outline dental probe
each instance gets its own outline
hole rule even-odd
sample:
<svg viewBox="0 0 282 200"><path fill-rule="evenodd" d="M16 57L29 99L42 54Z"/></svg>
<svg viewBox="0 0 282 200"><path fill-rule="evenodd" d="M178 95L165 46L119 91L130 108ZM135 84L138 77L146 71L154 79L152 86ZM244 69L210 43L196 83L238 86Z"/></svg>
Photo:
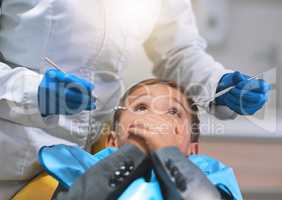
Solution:
<svg viewBox="0 0 282 200"><path fill-rule="evenodd" d="M43 58L46 59L44 60L58 70L65 73L62 69L61 67L60 67L50 59L47 57Z"/></svg>
<svg viewBox="0 0 282 200"><path fill-rule="evenodd" d="M219 97L225 94L236 87L237 84L226 88L219 92L218 92L212 97L205 101L203 102L211 102L215 100L215 98ZM262 72L247 79L247 81L253 80L257 78L262 75L263 75L263 72ZM196 102L191 105L192 106L196 105L202 107L204 106L200 105L201 104Z"/></svg>
<svg viewBox="0 0 282 200"><path fill-rule="evenodd" d="M47 57L45 57L44 60L49 64L58 70L64 73L66 72L58 65L53 61ZM119 106L117 106L112 109L114 111L123 110L127 110L127 108L125 107ZM96 96L92 94L95 99L99 101L99 100ZM104 104L103 104L100 100L100 104L101 102L104 107L106 105Z"/></svg>

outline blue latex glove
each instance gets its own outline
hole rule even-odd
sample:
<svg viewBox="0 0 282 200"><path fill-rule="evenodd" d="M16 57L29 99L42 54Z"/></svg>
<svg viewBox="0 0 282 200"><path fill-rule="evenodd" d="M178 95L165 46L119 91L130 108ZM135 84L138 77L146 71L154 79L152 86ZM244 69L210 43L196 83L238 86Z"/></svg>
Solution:
<svg viewBox="0 0 282 200"><path fill-rule="evenodd" d="M221 79L218 86L217 91L218 92L226 88L231 86L236 85L236 87L225 94L215 99L215 105L221 105L228 106L232 110L239 114L244 115L251 115L255 113L264 106L268 99L268 91L271 90L271 85L265 81L260 79L260 80L255 79L253 80L246 80L250 78L250 77L239 72L235 72L233 73L229 73L224 75Z"/></svg>
<svg viewBox="0 0 282 200"><path fill-rule="evenodd" d="M70 74L67 74L59 70L55 69L48 69L44 75L44 77L39 86L38 91L38 99L39 109L43 117L44 116L58 114L62 114L69 115L78 113L84 110L92 110L96 108L95 99L91 96L91 92L94 88L94 85L87 81Z"/></svg>

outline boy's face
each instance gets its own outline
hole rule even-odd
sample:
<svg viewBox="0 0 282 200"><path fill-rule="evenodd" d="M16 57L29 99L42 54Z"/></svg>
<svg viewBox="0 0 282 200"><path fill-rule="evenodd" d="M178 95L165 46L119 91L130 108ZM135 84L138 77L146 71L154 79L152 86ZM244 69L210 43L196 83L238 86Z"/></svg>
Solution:
<svg viewBox="0 0 282 200"><path fill-rule="evenodd" d="M197 148L195 143L191 143L191 112L185 96L178 90L166 85L158 84L142 86L128 96L124 106L128 109L124 111L122 111L116 133L112 133L108 141L108 145L119 147L127 143L135 144L146 151L146 145L141 139L130 133L129 128L136 126L142 126L152 131L152 134L156 133L165 134L175 134L177 144L175 144L185 156L191 153L197 153L195 148Z"/></svg>

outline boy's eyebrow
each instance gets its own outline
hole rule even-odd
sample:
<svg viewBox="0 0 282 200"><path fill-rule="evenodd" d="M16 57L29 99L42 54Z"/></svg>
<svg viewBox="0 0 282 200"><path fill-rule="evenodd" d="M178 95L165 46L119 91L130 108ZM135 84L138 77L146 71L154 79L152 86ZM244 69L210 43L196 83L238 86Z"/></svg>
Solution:
<svg viewBox="0 0 282 200"><path fill-rule="evenodd" d="M147 93L142 93L142 94L134 97L130 103L131 104L137 100L138 99L142 97L147 95Z"/></svg>
<svg viewBox="0 0 282 200"><path fill-rule="evenodd" d="M187 110L181 101L180 102L177 98L173 97L174 102L175 101L182 106L185 111L188 112Z"/></svg>

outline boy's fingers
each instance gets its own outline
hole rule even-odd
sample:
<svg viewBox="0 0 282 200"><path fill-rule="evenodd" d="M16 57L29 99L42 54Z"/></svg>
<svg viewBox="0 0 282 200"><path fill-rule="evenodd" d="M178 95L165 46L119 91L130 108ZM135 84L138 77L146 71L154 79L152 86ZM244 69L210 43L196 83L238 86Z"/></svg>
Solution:
<svg viewBox="0 0 282 200"><path fill-rule="evenodd" d="M129 131L130 134L133 134L146 140L146 139L150 138L154 135L159 134L154 132L153 132L144 128L134 127L135 128L130 128Z"/></svg>
<svg viewBox="0 0 282 200"><path fill-rule="evenodd" d="M135 121L134 124L131 125L130 128L141 128L146 129L147 128L146 123L138 121Z"/></svg>
<svg viewBox="0 0 282 200"><path fill-rule="evenodd" d="M141 137L142 136L143 137L147 134L147 130L145 128L141 127L134 126L136 127L133 127L129 129L129 133L140 136Z"/></svg>

